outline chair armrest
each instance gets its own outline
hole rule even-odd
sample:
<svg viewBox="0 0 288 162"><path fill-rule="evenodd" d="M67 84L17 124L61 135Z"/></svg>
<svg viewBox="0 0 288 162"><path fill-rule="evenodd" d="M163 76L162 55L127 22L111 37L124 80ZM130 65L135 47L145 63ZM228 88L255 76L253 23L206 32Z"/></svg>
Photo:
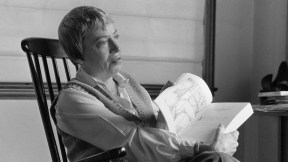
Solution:
<svg viewBox="0 0 288 162"><path fill-rule="evenodd" d="M78 161L76 162L96 162L101 161L110 160L122 157L126 155L126 151L124 147L120 147L122 148L117 148L106 151L105 151L101 153L86 157L86 158L81 159Z"/></svg>

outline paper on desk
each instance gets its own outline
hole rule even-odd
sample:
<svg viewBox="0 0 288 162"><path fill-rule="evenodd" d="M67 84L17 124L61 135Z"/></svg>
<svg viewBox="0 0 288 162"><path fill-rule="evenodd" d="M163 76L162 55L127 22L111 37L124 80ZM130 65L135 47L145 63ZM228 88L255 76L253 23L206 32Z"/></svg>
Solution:
<svg viewBox="0 0 288 162"><path fill-rule="evenodd" d="M288 104L278 104L274 105L253 105L253 109L257 111L270 112L283 112L288 111Z"/></svg>

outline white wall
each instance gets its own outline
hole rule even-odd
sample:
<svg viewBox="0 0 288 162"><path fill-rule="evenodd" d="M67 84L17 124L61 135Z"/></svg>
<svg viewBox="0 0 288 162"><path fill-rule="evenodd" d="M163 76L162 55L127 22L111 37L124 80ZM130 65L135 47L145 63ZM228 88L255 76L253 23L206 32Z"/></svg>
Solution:
<svg viewBox="0 0 288 162"><path fill-rule="evenodd" d="M216 33L215 56L215 85L218 89L215 94L214 101L249 101L250 99L251 77L252 73L253 45L253 35L254 5L254 1L248 0L217 0L216 19Z"/></svg>
<svg viewBox="0 0 288 162"><path fill-rule="evenodd" d="M0 149L0 161L3 162L51 162L51 159L42 124L39 113L38 106L36 100L0 100Z"/></svg>
<svg viewBox="0 0 288 162"><path fill-rule="evenodd" d="M260 86L261 80L264 76L271 73L275 76L281 61L285 61L286 35L287 7L287 0L252 0L217 0L216 27L216 47L215 78L215 86L220 89L216 92L215 101L249 101L253 103L259 103L257 95L261 88Z"/></svg>
<svg viewBox="0 0 288 162"><path fill-rule="evenodd" d="M263 77L268 74L273 74L273 80L275 79L280 63L286 59L286 40L287 18L287 0L272 0L274 1L266 0L255 1L255 12L254 16L255 18L254 29L253 64L253 70L251 92L252 99L250 100L255 103L259 102L257 94L262 88L260 83Z"/></svg>

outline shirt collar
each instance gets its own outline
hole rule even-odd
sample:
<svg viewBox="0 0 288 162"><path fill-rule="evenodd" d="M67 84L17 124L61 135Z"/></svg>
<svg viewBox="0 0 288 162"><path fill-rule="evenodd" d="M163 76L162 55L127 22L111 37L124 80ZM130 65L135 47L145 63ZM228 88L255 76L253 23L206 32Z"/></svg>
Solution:
<svg viewBox="0 0 288 162"><path fill-rule="evenodd" d="M82 68L80 67L76 74L76 79L93 87L97 86L95 85L98 84L102 86L105 86L105 84L101 81L96 78L93 77L89 74ZM116 73L113 77L113 79L117 82L119 87L121 88L125 88L129 81L129 79L125 78L122 74L118 72L119 73Z"/></svg>

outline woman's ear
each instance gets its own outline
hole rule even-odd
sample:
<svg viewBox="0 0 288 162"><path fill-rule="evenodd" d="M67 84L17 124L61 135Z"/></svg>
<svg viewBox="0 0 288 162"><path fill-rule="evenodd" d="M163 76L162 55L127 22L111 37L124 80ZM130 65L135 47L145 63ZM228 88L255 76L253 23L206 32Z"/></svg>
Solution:
<svg viewBox="0 0 288 162"><path fill-rule="evenodd" d="M81 65L85 62L84 61L80 59L77 59L73 60L73 62L79 65Z"/></svg>

